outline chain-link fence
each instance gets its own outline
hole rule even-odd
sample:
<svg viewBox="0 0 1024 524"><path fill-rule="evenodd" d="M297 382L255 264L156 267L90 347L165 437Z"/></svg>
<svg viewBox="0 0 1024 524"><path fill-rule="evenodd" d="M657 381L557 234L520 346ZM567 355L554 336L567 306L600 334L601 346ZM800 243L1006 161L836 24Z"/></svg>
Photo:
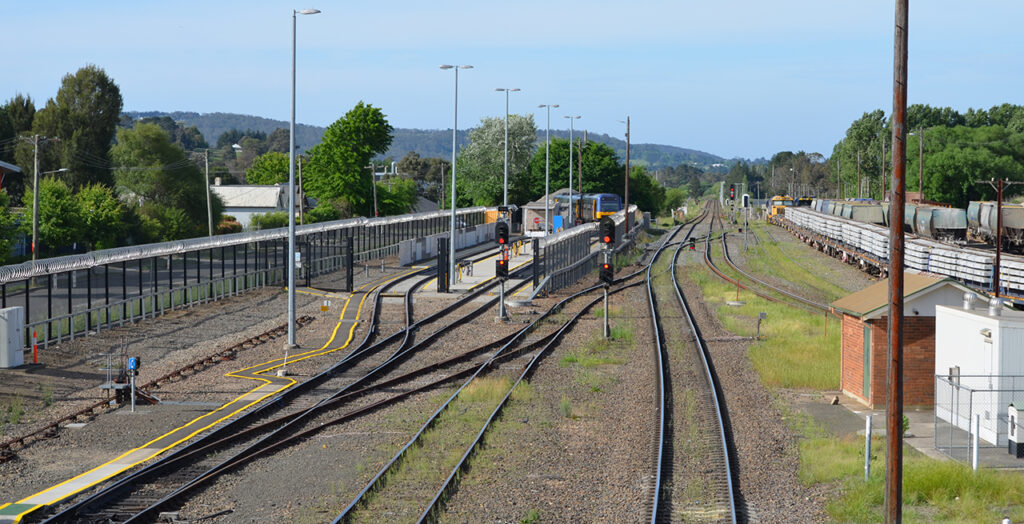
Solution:
<svg viewBox="0 0 1024 524"><path fill-rule="evenodd" d="M1024 375L959 375L952 373L948 375L935 375L935 448L952 458L967 462L971 460L972 440L976 431L978 438L979 464L991 467L1024 467L1024 461L1015 460L1007 453L1008 437L1008 409L1011 403L1024 408Z"/></svg>

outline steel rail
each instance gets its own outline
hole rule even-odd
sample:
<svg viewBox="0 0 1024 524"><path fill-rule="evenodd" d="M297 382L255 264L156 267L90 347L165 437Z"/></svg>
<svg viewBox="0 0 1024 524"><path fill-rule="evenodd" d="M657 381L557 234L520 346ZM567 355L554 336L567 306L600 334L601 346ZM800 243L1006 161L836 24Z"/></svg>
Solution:
<svg viewBox="0 0 1024 524"><path fill-rule="evenodd" d="M142 475L152 477L184 460L191 458L200 453L223 446L257 430L274 426L284 421L287 428L296 420L305 418L318 409L319 404L300 412L286 415L239 432L230 431L243 423L241 419L246 418L245 424L259 417L267 406L278 406L297 397L296 393L318 385L350 366L359 358L374 352L391 343L399 336L403 337L402 345L406 344L409 336L419 325L436 319L459 307L486 291L486 287L465 296L427 317L371 345L370 341L375 334L380 301L385 290L424 271L420 270L389 282L375 290L376 296L373 303L370 326L360 344L336 364L308 380L289 389L250 413L203 437L175 453L147 467L53 517L50 521L59 521L71 510L82 507L86 504L98 504L105 496L117 496L109 490L120 492L130 489L132 485L146 481ZM407 322L411 317L410 292L432 277L428 276L407 290L405 299ZM367 378L363 377L349 384L320 403L325 402L344 393ZM168 497L145 509L134 518L150 513L152 509L169 501L173 497ZM388 358L390 362L401 352L401 348ZM255 444L246 448L248 450L265 441L268 435ZM372 373L379 373L382 366L378 366ZM277 436L283 427L271 433ZM479 259L487 258L490 254L483 254Z"/></svg>
<svg viewBox="0 0 1024 524"><path fill-rule="evenodd" d="M726 237L727 233L723 228L723 232L721 236L721 241L725 260L733 269L750 280L774 291L797 300L814 308L827 312L831 310L829 306L815 302L788 290L775 286L755 277L742 269L733 262L729 254Z"/></svg>
<svg viewBox="0 0 1024 524"><path fill-rule="evenodd" d="M699 328L679 285L678 274L675 270L679 255L684 245L680 244L674 253L672 261L672 280L678 301L693 334L701 356L702 364L709 386L712 390L719 433L721 440L727 479L731 522L736 523L737 519L735 486L733 482L727 433L722 415L722 407L724 403L724 397L719 384L710 364L711 357Z"/></svg>

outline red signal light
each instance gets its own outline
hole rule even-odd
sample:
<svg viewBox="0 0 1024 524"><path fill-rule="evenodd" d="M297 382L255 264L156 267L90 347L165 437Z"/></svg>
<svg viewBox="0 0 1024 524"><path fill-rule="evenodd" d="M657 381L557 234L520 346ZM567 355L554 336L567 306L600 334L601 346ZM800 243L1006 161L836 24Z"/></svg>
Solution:
<svg viewBox="0 0 1024 524"><path fill-rule="evenodd" d="M606 243L611 243L611 238L608 236L604 236L602 242L608 244Z"/></svg>

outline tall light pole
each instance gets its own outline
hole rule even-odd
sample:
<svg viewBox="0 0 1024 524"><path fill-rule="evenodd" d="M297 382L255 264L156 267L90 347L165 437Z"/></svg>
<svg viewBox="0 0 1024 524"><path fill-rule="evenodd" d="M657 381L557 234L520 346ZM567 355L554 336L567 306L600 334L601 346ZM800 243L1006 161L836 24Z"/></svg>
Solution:
<svg viewBox="0 0 1024 524"><path fill-rule="evenodd" d="M504 166L504 190L503 205L507 207L508 205L508 177L509 173L508 152L509 114L509 92L519 92L520 88L496 88L495 91L500 92L505 92L506 96L505 129Z"/></svg>
<svg viewBox="0 0 1024 524"><path fill-rule="evenodd" d="M287 367L288 350L296 347L295 334L296 313L295 298L295 256L296 252L295 217L295 198L296 194L295 171L295 122L296 92L296 20L298 14L311 15L321 13L316 9L305 9L301 10L293 10L291 78L291 113L289 133L289 183L288 212L289 221L287 267L288 280L287 284L288 292L287 304L288 312L288 329L287 342L285 348L285 359L279 374L283 376L287 373Z"/></svg>
<svg viewBox="0 0 1024 524"><path fill-rule="evenodd" d="M573 124L575 119L581 118L581 115L563 115L563 117L569 119L570 125L570 140L569 163L569 179L568 183L569 195L569 220L574 223L573 207L572 202L572 184L573 172L572 168L573 164Z"/></svg>
<svg viewBox="0 0 1024 524"><path fill-rule="evenodd" d="M451 173L451 205L450 226L449 249L449 290L456 284L455 262L456 242L455 232L456 228L456 163L457 115L458 93L458 73L459 69L472 69L473 65L441 65L440 69L445 70L450 69L454 69L455 74L454 85L454 100L452 146Z"/></svg>
<svg viewBox="0 0 1024 524"><path fill-rule="evenodd" d="M550 109L559 107L559 104L540 104L537 108L547 108L546 145L545 150L546 154L545 167L545 219L544 234L547 235L550 225L550 201L549 196L550 192L549 183L550 161Z"/></svg>

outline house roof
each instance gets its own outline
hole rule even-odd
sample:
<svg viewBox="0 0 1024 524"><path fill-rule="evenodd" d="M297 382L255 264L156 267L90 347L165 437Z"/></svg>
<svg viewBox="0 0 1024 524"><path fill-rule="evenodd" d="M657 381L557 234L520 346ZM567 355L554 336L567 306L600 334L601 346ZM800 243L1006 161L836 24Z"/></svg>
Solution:
<svg viewBox="0 0 1024 524"><path fill-rule="evenodd" d="M832 303L833 308L842 312L863 318L868 316L875 317L886 315L889 305L889 279L885 279ZM945 286L954 286L966 292L974 291L951 278L913 272L904 272L904 298L905 302L912 298L921 297Z"/></svg>
<svg viewBox="0 0 1024 524"><path fill-rule="evenodd" d="M0 173L20 173L21 169L17 166L6 162L0 161Z"/></svg>
<svg viewBox="0 0 1024 524"><path fill-rule="evenodd" d="M270 186L256 185L221 185L210 187L211 191L218 195L224 203L226 208L276 208L286 209L288 205L284 202L287 198L287 186L277 185Z"/></svg>

